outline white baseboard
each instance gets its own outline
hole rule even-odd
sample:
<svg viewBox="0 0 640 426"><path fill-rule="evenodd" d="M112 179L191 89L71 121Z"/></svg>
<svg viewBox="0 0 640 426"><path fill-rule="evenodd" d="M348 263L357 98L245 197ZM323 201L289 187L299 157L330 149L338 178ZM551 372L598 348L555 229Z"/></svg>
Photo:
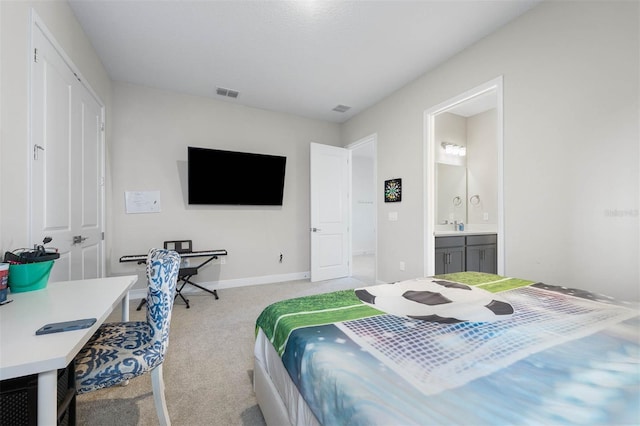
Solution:
<svg viewBox="0 0 640 426"><path fill-rule="evenodd" d="M256 285L269 284L274 283L310 279L310 271L295 273L283 274L245 278L226 280L215 282L201 282L193 281L200 285L211 290L216 290ZM147 291L145 288L131 290L129 294L131 300L146 298ZM186 286L183 291L184 294L196 294L203 291L192 286Z"/></svg>
<svg viewBox="0 0 640 426"><path fill-rule="evenodd" d="M147 293L147 289L145 288L140 288L138 289L134 289L130 290L129 295L130 300L137 300L141 299L146 298Z"/></svg>

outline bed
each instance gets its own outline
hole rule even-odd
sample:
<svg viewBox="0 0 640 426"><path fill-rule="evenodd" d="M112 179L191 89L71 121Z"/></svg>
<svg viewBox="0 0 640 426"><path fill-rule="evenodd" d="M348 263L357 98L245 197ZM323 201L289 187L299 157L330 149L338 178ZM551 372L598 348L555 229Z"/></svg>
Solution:
<svg viewBox="0 0 640 426"><path fill-rule="evenodd" d="M286 300L268 306L256 320L254 387L259 405L268 425L358 424L363 425L460 424L640 424L640 317L637 303L621 302L591 292L547 285L526 280L481 273L467 272L366 287Z"/></svg>

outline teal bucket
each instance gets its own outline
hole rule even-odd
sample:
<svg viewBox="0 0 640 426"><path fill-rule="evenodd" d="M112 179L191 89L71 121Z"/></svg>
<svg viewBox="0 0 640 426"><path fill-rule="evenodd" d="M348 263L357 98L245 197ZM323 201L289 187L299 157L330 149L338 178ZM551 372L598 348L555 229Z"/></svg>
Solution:
<svg viewBox="0 0 640 426"><path fill-rule="evenodd" d="M8 284L12 293L24 292L42 289L46 287L54 261L52 260L42 262L23 264L11 264L9 270Z"/></svg>

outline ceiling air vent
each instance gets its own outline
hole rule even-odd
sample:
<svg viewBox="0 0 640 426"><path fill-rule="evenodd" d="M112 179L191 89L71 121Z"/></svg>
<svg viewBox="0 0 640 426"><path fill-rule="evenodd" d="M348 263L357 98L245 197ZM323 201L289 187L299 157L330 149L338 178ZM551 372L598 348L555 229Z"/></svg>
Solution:
<svg viewBox="0 0 640 426"><path fill-rule="evenodd" d="M235 90L230 89L226 88L218 87L216 89L216 94L222 96L224 96L232 98L237 98L239 94L239 92Z"/></svg>
<svg viewBox="0 0 640 426"><path fill-rule="evenodd" d="M338 105L332 110L338 112L343 113L350 109L351 108L350 106L342 105Z"/></svg>

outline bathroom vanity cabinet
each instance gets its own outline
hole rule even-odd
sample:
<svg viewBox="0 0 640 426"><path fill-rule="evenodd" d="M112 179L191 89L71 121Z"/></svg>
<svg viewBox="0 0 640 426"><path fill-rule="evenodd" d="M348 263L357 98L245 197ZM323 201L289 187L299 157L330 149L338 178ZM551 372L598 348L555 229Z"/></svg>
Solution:
<svg viewBox="0 0 640 426"><path fill-rule="evenodd" d="M435 275L465 271L466 265L465 246L466 236L450 236L446 237L435 237Z"/></svg>
<svg viewBox="0 0 640 426"><path fill-rule="evenodd" d="M466 271L475 271L496 274L497 272L497 234L492 234L490 235L470 235L466 237Z"/></svg>
<svg viewBox="0 0 640 426"><path fill-rule="evenodd" d="M442 274L467 271L474 271L490 273L497 273L497 234L479 234L477 235L445 236L435 238L435 274Z"/></svg>

